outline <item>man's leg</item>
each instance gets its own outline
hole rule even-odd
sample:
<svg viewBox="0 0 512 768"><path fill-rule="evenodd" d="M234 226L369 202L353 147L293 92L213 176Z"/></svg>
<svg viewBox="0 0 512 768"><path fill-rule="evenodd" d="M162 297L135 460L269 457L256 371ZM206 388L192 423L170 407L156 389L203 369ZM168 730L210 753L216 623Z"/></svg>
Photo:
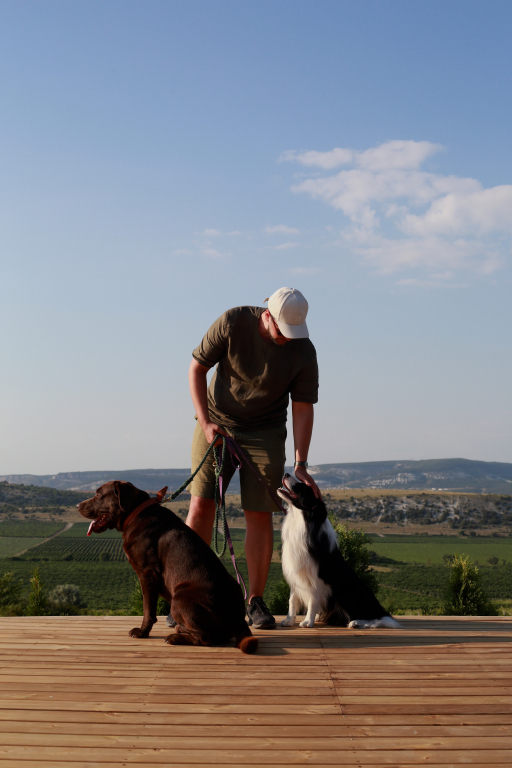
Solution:
<svg viewBox="0 0 512 768"><path fill-rule="evenodd" d="M211 543L215 514L215 504L214 500L192 495L190 503L189 510L186 521L187 526L191 527L210 547Z"/></svg>
<svg viewBox="0 0 512 768"><path fill-rule="evenodd" d="M273 549L272 512L245 511L246 526L245 549L249 578L249 601L254 596L262 596L264 591L268 575Z"/></svg>

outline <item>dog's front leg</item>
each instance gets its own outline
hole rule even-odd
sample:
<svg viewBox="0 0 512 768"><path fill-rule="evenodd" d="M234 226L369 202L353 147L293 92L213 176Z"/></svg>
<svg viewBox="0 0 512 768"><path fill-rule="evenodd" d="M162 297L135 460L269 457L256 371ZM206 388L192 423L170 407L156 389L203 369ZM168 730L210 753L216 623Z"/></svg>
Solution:
<svg viewBox="0 0 512 768"><path fill-rule="evenodd" d="M148 574L144 574L139 576L143 597L143 619L141 627L130 630L129 635L133 638L144 638L149 636L151 629L157 620L156 612L159 593L159 583L155 578Z"/></svg>
<svg viewBox="0 0 512 768"><path fill-rule="evenodd" d="M297 612L299 605L299 601L293 587L290 587L290 593L288 613L285 619L281 622L281 626L292 626L295 622Z"/></svg>
<svg viewBox="0 0 512 768"><path fill-rule="evenodd" d="M316 616L320 608L320 600L314 595L312 595L309 600L307 609L307 613L306 618L298 625L301 627L313 628Z"/></svg>

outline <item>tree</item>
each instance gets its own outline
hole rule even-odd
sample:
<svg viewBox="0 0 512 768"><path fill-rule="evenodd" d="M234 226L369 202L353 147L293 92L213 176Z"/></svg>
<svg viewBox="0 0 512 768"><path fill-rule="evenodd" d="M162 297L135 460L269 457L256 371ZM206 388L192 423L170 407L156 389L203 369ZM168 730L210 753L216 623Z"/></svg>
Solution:
<svg viewBox="0 0 512 768"><path fill-rule="evenodd" d="M443 610L444 615L459 615L463 616L476 615L497 615L497 611L489 600L481 585L478 567L471 562L469 556L456 554L449 565L450 571L449 579L445 589L445 596Z"/></svg>
<svg viewBox="0 0 512 768"><path fill-rule="evenodd" d="M48 615L48 602L43 583L41 581L39 571L39 566L36 567L30 580L31 587L29 597L27 611L27 615L34 616Z"/></svg>
<svg viewBox="0 0 512 768"><path fill-rule="evenodd" d="M22 583L20 579L16 580L13 572L4 573L0 578L0 615L20 615L24 613L24 608L21 595L22 589Z"/></svg>

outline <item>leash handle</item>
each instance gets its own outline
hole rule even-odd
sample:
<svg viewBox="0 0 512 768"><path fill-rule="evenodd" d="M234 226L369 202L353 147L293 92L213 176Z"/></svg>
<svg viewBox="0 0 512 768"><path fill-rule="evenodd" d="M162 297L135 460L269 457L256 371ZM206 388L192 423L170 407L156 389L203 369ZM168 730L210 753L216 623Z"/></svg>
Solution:
<svg viewBox="0 0 512 768"><path fill-rule="evenodd" d="M228 545L238 584L242 587L243 584L244 598L247 601L247 590L245 582L236 562L236 558L227 520L225 506L225 498L223 484L223 476L227 441L226 437L222 436L222 451L221 453L220 446L214 449L216 460L215 475L216 475L215 498L214 542L214 550L218 557L222 557ZM222 521L223 533L223 543L222 550L219 552L218 533L219 515Z"/></svg>

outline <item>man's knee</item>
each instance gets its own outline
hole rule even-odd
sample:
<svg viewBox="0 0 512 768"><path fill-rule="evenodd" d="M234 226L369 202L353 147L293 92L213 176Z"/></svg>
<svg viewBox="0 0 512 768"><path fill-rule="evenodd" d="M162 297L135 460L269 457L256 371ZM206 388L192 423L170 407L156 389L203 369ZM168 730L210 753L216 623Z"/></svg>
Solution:
<svg viewBox="0 0 512 768"><path fill-rule="evenodd" d="M215 509L215 501L211 499L193 495L191 498L189 509L189 513L199 514L198 515L214 513Z"/></svg>
<svg viewBox="0 0 512 768"><path fill-rule="evenodd" d="M272 527L272 512L262 511L245 510L244 513L247 526Z"/></svg>

